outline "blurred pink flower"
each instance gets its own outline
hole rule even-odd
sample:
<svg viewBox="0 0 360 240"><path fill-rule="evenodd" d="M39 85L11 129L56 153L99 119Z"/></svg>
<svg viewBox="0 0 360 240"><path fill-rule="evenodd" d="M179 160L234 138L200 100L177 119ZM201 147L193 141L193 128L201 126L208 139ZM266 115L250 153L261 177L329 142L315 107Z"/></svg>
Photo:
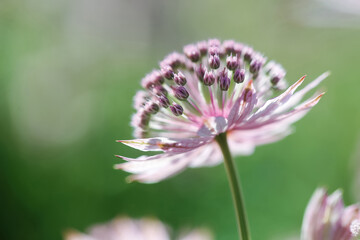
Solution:
<svg viewBox="0 0 360 240"><path fill-rule="evenodd" d="M329 196L325 189L319 188L314 193L308 205L304 216L301 234L301 240L350 240L355 239L359 235L360 225L359 227L360 215L360 207L358 204L345 207L342 198L342 193L339 189Z"/></svg>
<svg viewBox="0 0 360 240"><path fill-rule="evenodd" d="M232 154L247 155L253 153L255 146L277 141L288 135L291 131L291 124L303 117L320 99L323 93L317 95L301 103L302 97L329 75L324 73L300 91L294 93L304 80L304 76L286 90L285 71L282 66L272 61L267 61L263 55L246 45L229 40L222 43L217 39L210 40L184 46L184 54L174 53L167 56L160 64L160 70L154 70L142 80L143 90L139 91L134 97L134 107L137 111L133 116L131 125L135 128L134 135L139 139L118 141L141 151L160 151L164 153L153 156L142 156L138 158L119 157L127 161L114 167L134 174L128 179L148 183L158 182L181 171L187 167L213 166L222 162L222 154L215 140L216 136L226 132ZM283 93L276 97L274 95L285 89Z"/></svg>
<svg viewBox="0 0 360 240"><path fill-rule="evenodd" d="M120 217L122 218L117 218L108 223L97 225L91 227L88 234L84 234L76 231L71 231L65 234L65 240L171 240L168 228L163 223L158 220L150 218L144 218L139 220L135 220L125 217ZM212 240L213 238L209 231L205 229L195 229L175 239L182 240Z"/></svg>

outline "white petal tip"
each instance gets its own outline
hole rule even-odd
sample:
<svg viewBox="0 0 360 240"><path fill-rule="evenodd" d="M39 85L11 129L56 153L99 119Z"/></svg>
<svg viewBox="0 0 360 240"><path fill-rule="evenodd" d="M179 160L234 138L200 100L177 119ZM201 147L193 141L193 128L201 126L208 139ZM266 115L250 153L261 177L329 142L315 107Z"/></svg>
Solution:
<svg viewBox="0 0 360 240"><path fill-rule="evenodd" d="M123 169L122 166L122 164L116 164L112 167L116 170Z"/></svg>

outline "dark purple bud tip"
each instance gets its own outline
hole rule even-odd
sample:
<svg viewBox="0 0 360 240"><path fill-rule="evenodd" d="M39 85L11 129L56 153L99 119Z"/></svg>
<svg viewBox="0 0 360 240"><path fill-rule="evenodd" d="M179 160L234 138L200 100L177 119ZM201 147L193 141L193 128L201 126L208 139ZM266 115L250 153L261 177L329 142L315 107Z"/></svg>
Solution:
<svg viewBox="0 0 360 240"><path fill-rule="evenodd" d="M244 81L245 77L245 69L239 69L239 68L235 70L234 77L234 82L237 83L242 83Z"/></svg>
<svg viewBox="0 0 360 240"><path fill-rule="evenodd" d="M262 65L261 62L254 60L256 61L252 61L250 65L249 69L252 74L257 74L259 71Z"/></svg>
<svg viewBox="0 0 360 240"><path fill-rule="evenodd" d="M174 73L173 69L169 66L164 66L161 70L162 74L166 79L171 80L174 78Z"/></svg>
<svg viewBox="0 0 360 240"><path fill-rule="evenodd" d="M183 114L183 109L180 105L176 104L174 104L170 106L170 108L172 112L175 116L179 116Z"/></svg>
<svg viewBox="0 0 360 240"><path fill-rule="evenodd" d="M191 44L184 47L184 52L187 57L193 62L197 62L200 58L200 52L199 50L195 45Z"/></svg>
<svg viewBox="0 0 360 240"><path fill-rule="evenodd" d="M181 100L185 100L189 97L189 93L188 92L185 88L186 87L180 86L178 87L176 87L172 90L174 90L174 94L177 99Z"/></svg>
<svg viewBox="0 0 360 240"><path fill-rule="evenodd" d="M160 109L158 105L157 104L153 102L150 102L146 105L145 110L145 111L151 114L156 114L159 110Z"/></svg>
<svg viewBox="0 0 360 240"><path fill-rule="evenodd" d="M158 98L159 103L161 107L167 108L169 107L170 103L169 99L165 96L164 95L160 95Z"/></svg>
<svg viewBox="0 0 360 240"><path fill-rule="evenodd" d="M227 91L229 88L231 80L230 79L228 76L226 69L224 67L224 69L220 74L218 79L220 88L223 91Z"/></svg>
<svg viewBox="0 0 360 240"><path fill-rule="evenodd" d="M233 70L237 68L239 66L239 62L237 57L235 56L228 56L226 60L227 67L229 70Z"/></svg>
<svg viewBox="0 0 360 240"><path fill-rule="evenodd" d="M248 48L245 49L244 55L244 59L249 62L251 61L253 56L252 57L253 53L253 49L248 47Z"/></svg>
<svg viewBox="0 0 360 240"><path fill-rule="evenodd" d="M214 55L210 55L209 60L209 64L212 69L216 69L220 67L220 59L218 55L216 54Z"/></svg>
<svg viewBox="0 0 360 240"><path fill-rule="evenodd" d="M210 72L206 72L204 76L204 80L203 81L204 85L209 86L213 85L215 81L215 76L213 72L211 70Z"/></svg>
<svg viewBox="0 0 360 240"><path fill-rule="evenodd" d="M156 86L153 88L153 92L157 95L164 95L166 96L168 92L167 91L164 87L160 85L161 86Z"/></svg>
<svg viewBox="0 0 360 240"><path fill-rule="evenodd" d="M277 84L280 80L281 78L279 76L275 76L270 79L272 80L270 80L273 85L277 85Z"/></svg>
<svg viewBox="0 0 360 240"><path fill-rule="evenodd" d="M179 73L174 75L174 80L177 85L179 85L184 86L187 82L187 81L184 75L180 72Z"/></svg>
<svg viewBox="0 0 360 240"><path fill-rule="evenodd" d="M139 122L138 123L139 127L146 127L148 124L150 120L150 114L146 111L144 111L140 116Z"/></svg>
<svg viewBox="0 0 360 240"><path fill-rule="evenodd" d="M204 77L205 71L205 69L202 65L201 63L196 69L195 72L199 80L202 82Z"/></svg>

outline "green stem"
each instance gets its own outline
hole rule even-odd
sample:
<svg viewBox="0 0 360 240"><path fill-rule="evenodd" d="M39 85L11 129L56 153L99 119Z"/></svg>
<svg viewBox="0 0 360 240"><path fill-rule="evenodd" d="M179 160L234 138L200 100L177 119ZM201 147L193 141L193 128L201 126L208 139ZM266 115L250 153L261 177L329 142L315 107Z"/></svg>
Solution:
<svg viewBox="0 0 360 240"><path fill-rule="evenodd" d="M220 133L215 139L219 145L223 154L224 158L224 162L232 194L233 202L235 206L237 221L239 236L239 240L251 240L250 236L245 209L245 206L241 190L238 176L235 164L231 155L227 141L226 133Z"/></svg>

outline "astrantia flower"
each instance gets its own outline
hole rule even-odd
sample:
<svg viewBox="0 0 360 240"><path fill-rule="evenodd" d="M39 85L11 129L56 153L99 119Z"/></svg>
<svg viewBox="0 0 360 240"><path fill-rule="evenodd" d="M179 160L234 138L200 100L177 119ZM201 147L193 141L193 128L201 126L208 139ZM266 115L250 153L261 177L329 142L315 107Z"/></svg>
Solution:
<svg viewBox="0 0 360 240"><path fill-rule="evenodd" d="M168 240L172 239L169 234L169 230L163 223L158 220L149 218L144 218L139 220L135 220L125 217L121 217L123 218L118 218L108 223L97 225L91 228L90 229L88 234L85 234L75 231L68 232L65 237L65 240ZM208 230L204 229L195 229L175 239L182 240L211 240L213 239L211 235Z"/></svg>
<svg viewBox="0 0 360 240"><path fill-rule="evenodd" d="M262 54L243 44L232 41L224 41L222 44L219 40L214 39L184 46L183 54L174 52L167 56L160 64L160 69L151 71L142 81L143 90L139 91L135 96L134 105L136 112L133 116L131 125L135 128L134 135L139 139L118 141L141 151L160 151L164 153L153 156L142 156L137 158L120 157L128 162L116 165L117 169L122 169L133 174L129 179L149 183L157 182L177 173L188 167L214 166L222 162L222 155L215 138L223 133L227 136L231 152L235 154L248 155L254 151L255 146L280 140L291 132L291 124L305 115L320 99L323 93L317 95L312 98L300 103L304 95L318 85L328 74L325 73L301 90L294 93L306 77L303 77L286 90L285 71L282 66L272 61L268 61ZM273 97L282 91L280 95Z"/></svg>
<svg viewBox="0 0 360 240"><path fill-rule="evenodd" d="M342 192L338 190L329 196L324 188L320 188L315 191L307 207L304 217L301 234L301 240L348 240L357 239L360 229L360 205L352 205L345 208L342 198Z"/></svg>

